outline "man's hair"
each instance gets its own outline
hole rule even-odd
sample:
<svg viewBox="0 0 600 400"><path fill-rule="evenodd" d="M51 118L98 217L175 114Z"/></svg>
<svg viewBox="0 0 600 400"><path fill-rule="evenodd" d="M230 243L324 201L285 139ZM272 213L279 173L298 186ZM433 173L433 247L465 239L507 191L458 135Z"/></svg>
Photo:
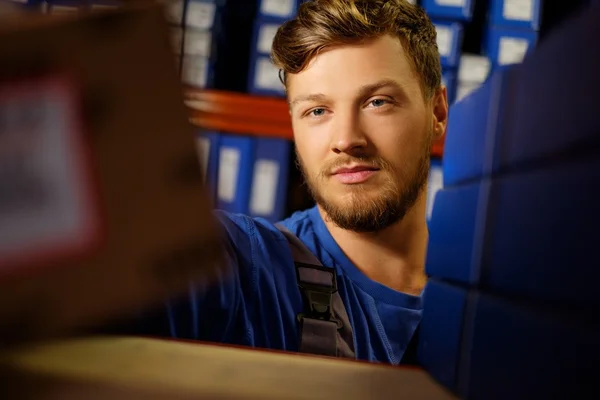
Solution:
<svg viewBox="0 0 600 400"><path fill-rule="evenodd" d="M280 70L280 76L285 86L287 82L287 75L301 72L318 53L333 46L359 43L388 34L400 40L415 71L419 75L424 96L428 98L434 94L441 81L441 65L436 39L436 30L430 19L422 8L411 4L405 0L308 0L300 6L297 16L283 24L278 30L272 45L272 61Z"/></svg>

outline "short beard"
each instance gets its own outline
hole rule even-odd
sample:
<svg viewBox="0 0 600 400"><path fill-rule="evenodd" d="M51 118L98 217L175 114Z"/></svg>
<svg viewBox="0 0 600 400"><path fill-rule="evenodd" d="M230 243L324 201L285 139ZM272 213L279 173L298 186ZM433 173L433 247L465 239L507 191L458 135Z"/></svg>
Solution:
<svg viewBox="0 0 600 400"><path fill-rule="evenodd" d="M378 188L381 192L377 197L369 196L368 189L357 185L353 188L354 193L350 194L353 199L349 205L341 205L326 200L323 192L319 188L318 183L309 178L301 158L296 149L297 163L303 175L309 191L315 201L335 225L343 229L360 233L374 233L385 229L402 220L415 205L421 193L425 190L428 180L430 164L430 146L422 152L416 166L405 168L409 172L402 177L399 182L386 182L383 187ZM372 163L377 165L381 171L393 172L391 165L383 160L364 157L352 157L353 161ZM324 173L320 173L315 180L323 179ZM400 186L404 183L404 187Z"/></svg>

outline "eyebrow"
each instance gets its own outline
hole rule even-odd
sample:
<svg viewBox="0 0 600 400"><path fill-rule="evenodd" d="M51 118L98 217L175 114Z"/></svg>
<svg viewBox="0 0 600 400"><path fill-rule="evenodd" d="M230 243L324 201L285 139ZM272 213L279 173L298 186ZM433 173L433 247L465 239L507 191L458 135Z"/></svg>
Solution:
<svg viewBox="0 0 600 400"><path fill-rule="evenodd" d="M358 93L361 98L371 94L381 89L386 87L390 87L403 93L405 93L404 87L394 80L390 79L386 79L370 84L364 85L359 88ZM303 102L312 101L318 102L327 100L327 95L320 93L313 93L315 94L302 95L295 98L289 102L289 107L291 108L299 103Z"/></svg>

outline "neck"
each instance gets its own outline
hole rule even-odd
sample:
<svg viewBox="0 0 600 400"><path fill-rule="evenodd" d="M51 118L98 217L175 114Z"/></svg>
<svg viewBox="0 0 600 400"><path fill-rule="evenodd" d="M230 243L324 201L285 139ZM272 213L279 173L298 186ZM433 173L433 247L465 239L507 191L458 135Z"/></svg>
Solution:
<svg viewBox="0 0 600 400"><path fill-rule="evenodd" d="M428 231L425 216L425 193L423 193L415 204L402 220L384 230L373 233L359 233L342 229L329 220L323 210L319 206L319 211L328 229L337 243L352 263L371 279L395 290L413 295L420 295L426 283L425 264L428 236Z"/></svg>

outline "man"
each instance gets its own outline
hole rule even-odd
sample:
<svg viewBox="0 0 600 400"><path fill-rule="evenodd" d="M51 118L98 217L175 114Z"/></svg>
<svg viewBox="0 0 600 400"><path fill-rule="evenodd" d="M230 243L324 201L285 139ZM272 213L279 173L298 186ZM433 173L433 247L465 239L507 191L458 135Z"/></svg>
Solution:
<svg viewBox="0 0 600 400"><path fill-rule="evenodd" d="M448 108L445 89L440 85L441 73L434 26L423 11L403 0L315 0L303 3L296 18L282 25L274 39L272 59L283 72L298 158L308 186L317 204L315 208L295 214L281 223L317 257L324 266L335 270L338 290L353 332L350 345L358 359L397 364L401 360L420 320L422 292L426 282L424 267L428 233L425 216L426 192L431 142L445 133ZM277 227L263 220L215 211L224 228L228 261L218 282L200 287L192 286L187 297L170 302L164 315L145 316L142 333L294 351L300 347L299 316L305 309L288 240Z"/></svg>

